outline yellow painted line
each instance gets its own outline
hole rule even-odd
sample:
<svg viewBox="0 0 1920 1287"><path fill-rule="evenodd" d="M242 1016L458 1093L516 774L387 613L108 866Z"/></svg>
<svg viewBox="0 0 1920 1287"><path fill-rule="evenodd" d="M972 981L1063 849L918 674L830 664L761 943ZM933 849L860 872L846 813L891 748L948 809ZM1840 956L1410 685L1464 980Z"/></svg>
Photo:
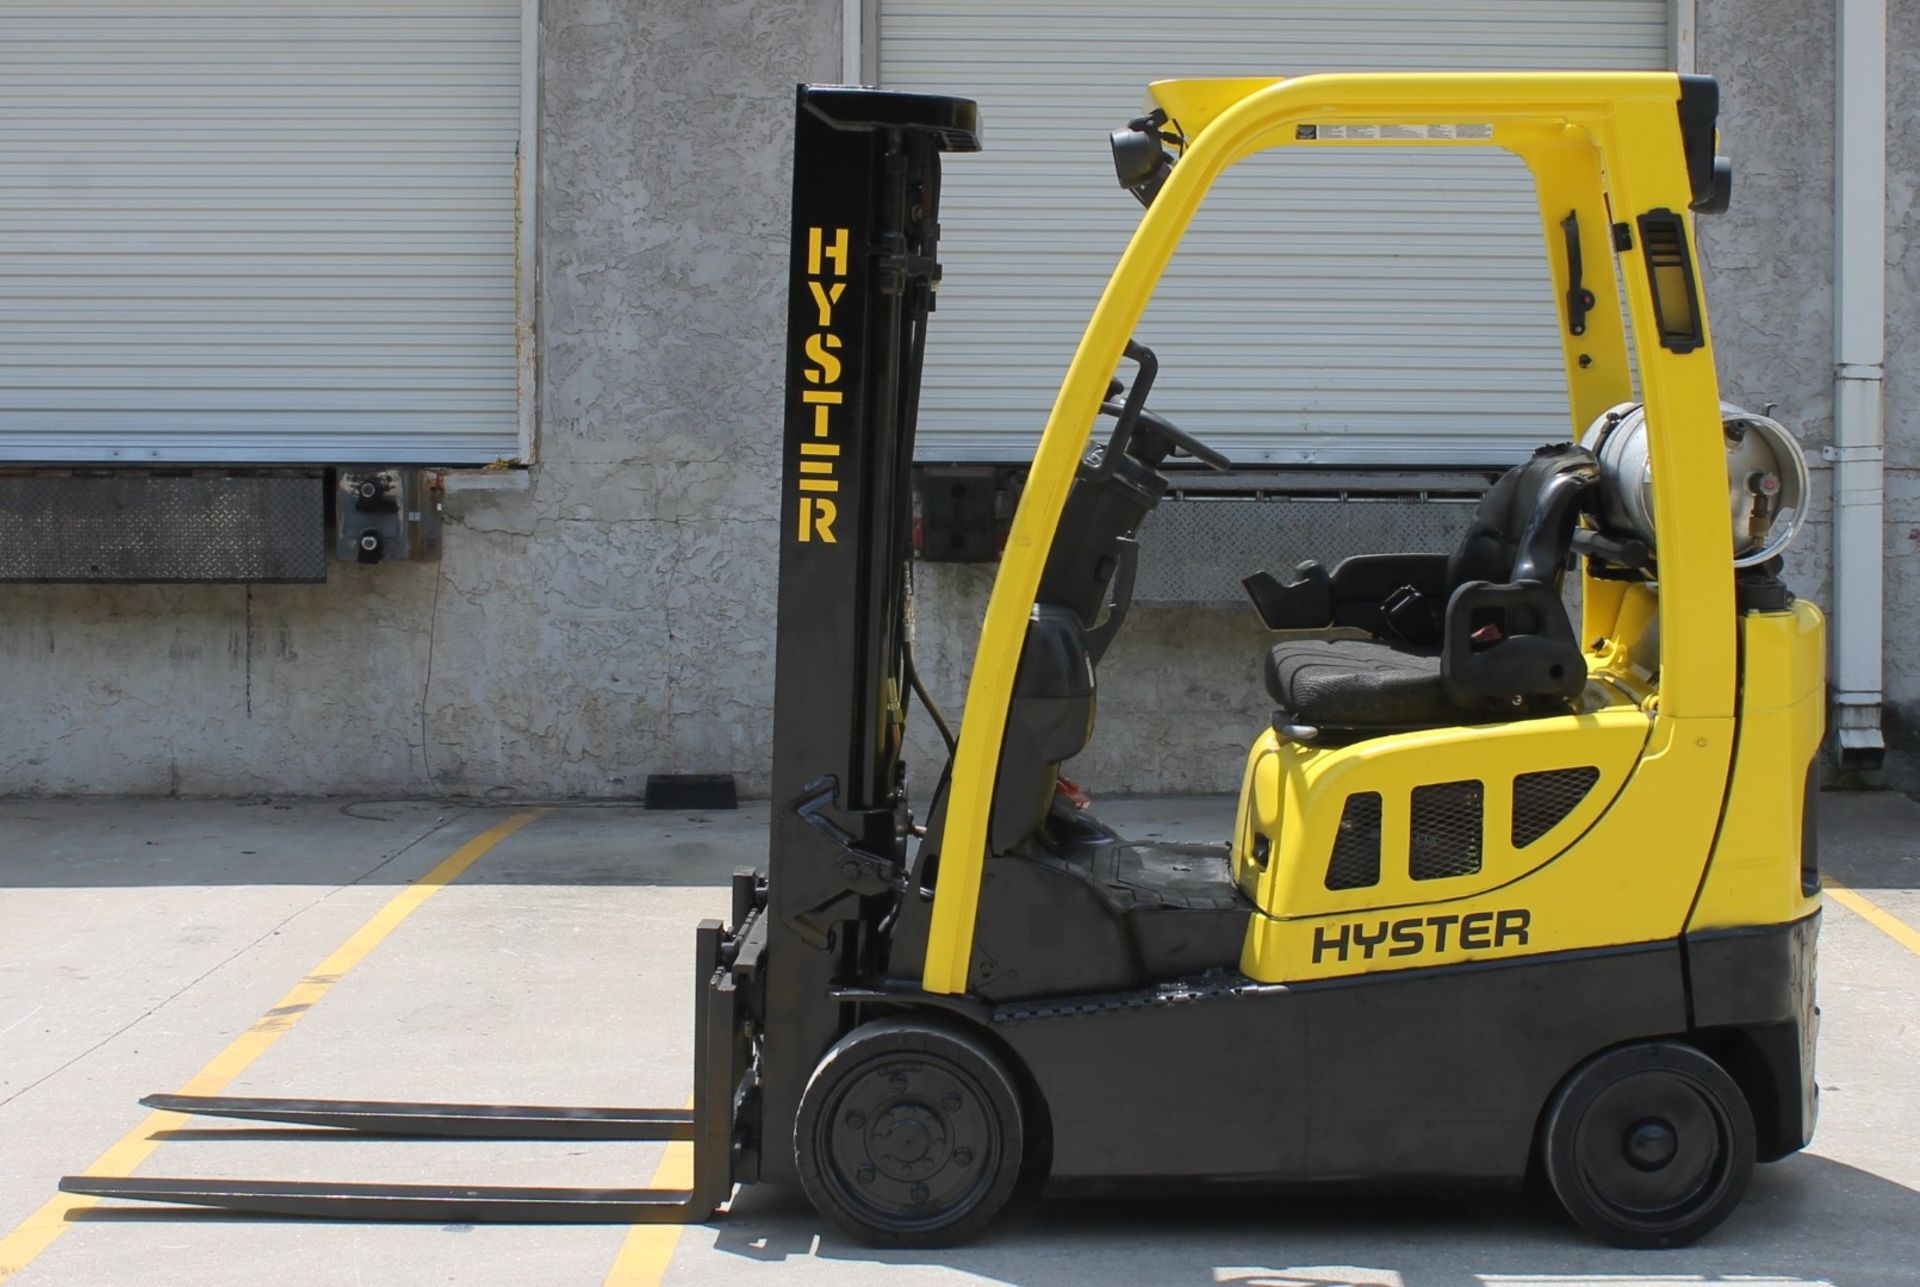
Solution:
<svg viewBox="0 0 1920 1287"><path fill-rule="evenodd" d="M631 1226L613 1265L604 1280L603 1287L656 1287L662 1281L685 1228L682 1224L636 1224ZM648 1184L654 1188L691 1190L693 1182L694 1145L687 1140L668 1143L664 1156ZM694 1107L690 1099L686 1107Z"/></svg>
<svg viewBox="0 0 1920 1287"><path fill-rule="evenodd" d="M543 810L522 812L473 838L394 897L179 1090L179 1094L217 1094L298 1022L343 976L365 959L387 936L439 889L451 883L496 845L534 821ZM97 1197L59 1193L0 1240L0 1282L20 1272L69 1227L68 1213L97 1205ZM154 1134L186 1123L188 1115L155 1111L83 1170L82 1175L129 1175L161 1143Z"/></svg>
<svg viewBox="0 0 1920 1287"><path fill-rule="evenodd" d="M1920 932L1892 915L1859 893L1829 878L1822 878L1826 892L1841 904L1857 914L1909 950L1920 956Z"/></svg>

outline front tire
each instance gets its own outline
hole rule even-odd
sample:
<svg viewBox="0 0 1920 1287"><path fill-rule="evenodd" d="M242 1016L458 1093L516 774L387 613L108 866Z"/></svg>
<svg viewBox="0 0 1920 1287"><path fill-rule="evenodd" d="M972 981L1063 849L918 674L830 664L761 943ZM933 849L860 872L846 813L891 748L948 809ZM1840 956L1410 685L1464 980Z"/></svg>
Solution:
<svg viewBox="0 0 1920 1287"><path fill-rule="evenodd" d="M1720 1065L1697 1049L1674 1042L1648 1042L1609 1051L1590 1060L1567 1078L1550 1104L1542 1124L1541 1163L1554 1192L1566 1211L1591 1233L1620 1247L1676 1248L1693 1242L1723 1221L1744 1196L1755 1162L1755 1127L1744 1093Z"/></svg>
<svg viewBox="0 0 1920 1287"><path fill-rule="evenodd" d="M859 1240L877 1247L937 1247L962 1243L982 1230L1006 1203L1020 1177L1025 1146L1025 1127L1019 1092L1003 1061L984 1042L961 1030L911 1015L869 1022L843 1037L822 1058L803 1093L795 1126L795 1158L803 1188L821 1214Z"/></svg>

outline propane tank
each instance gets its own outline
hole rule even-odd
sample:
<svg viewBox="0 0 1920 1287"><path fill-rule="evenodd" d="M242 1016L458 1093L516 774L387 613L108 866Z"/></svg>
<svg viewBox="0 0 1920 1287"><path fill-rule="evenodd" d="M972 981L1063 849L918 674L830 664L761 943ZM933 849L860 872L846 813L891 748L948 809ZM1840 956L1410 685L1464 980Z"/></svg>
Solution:
<svg viewBox="0 0 1920 1287"><path fill-rule="evenodd" d="M1805 521L1810 498L1810 479L1804 456L1795 438L1775 420L1724 402L1720 404L1728 474L1728 500L1736 568L1767 562L1785 551ZM1600 515L1606 530L1638 538L1656 550L1652 471L1648 452L1645 405L1628 401L1609 409L1590 426L1581 443L1594 453L1600 469Z"/></svg>

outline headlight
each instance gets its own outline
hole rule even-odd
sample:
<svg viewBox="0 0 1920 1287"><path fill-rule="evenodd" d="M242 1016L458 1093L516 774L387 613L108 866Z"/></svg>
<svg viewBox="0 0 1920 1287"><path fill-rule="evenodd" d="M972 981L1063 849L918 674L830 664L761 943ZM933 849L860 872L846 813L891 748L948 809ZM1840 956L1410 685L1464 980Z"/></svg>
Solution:
<svg viewBox="0 0 1920 1287"><path fill-rule="evenodd" d="M1157 109L1148 115L1131 121L1124 127L1111 132L1110 141L1116 173L1121 186L1134 194L1144 206L1149 206L1171 172L1175 158L1162 147L1166 138L1161 129L1168 123L1164 112Z"/></svg>

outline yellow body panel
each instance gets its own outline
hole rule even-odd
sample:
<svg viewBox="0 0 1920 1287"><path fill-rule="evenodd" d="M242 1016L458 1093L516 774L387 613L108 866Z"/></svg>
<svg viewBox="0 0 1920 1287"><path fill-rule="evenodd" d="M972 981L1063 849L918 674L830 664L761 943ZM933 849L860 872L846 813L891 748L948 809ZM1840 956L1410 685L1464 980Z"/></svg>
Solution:
<svg viewBox="0 0 1920 1287"><path fill-rule="evenodd" d="M1802 871L1803 827L1812 821L1805 814L1815 785L1808 776L1825 728L1824 619L1816 606L1801 600L1783 612L1751 614L1743 618L1743 686L1733 779L1718 840L1688 928L1706 930L1785 923L1809 915L1820 903L1816 874Z"/></svg>
<svg viewBox="0 0 1920 1287"><path fill-rule="evenodd" d="M1343 747L1315 748L1286 740L1270 730L1256 742L1250 761L1255 782L1244 798L1232 859L1236 881L1261 910L1274 917L1317 916L1454 899L1504 886L1550 861L1583 834L1624 786L1647 742L1653 719L1630 704L1595 712L1486 727L1460 727L1379 737ZM1481 870L1464 875L1417 881L1409 872L1410 806L1414 789L1464 780L1483 783ZM1600 776L1576 808L1542 836L1520 849L1512 844L1512 781L1521 774L1570 768L1596 768ZM1350 796L1379 795L1382 863L1378 882L1361 888L1328 889L1328 865Z"/></svg>
<svg viewBox="0 0 1920 1287"><path fill-rule="evenodd" d="M1096 308L1061 387L1030 468L983 624L950 783L923 983L928 992L961 993L966 987L994 783L1009 702L1034 596L1100 400L1153 290L1210 186L1233 163L1280 146L1502 146L1523 157L1534 174L1558 307L1567 286L1563 218L1577 213L1595 307L1584 335L1563 334L1573 426L1630 395L1625 336L1606 238L1609 220L1688 208L1692 193L1676 117L1679 80L1663 73L1322 74L1290 80L1168 81L1152 89L1188 140L1179 161L1142 220ZM1389 738L1344 752L1256 747L1247 778L1257 808L1298 809L1322 836L1339 809L1308 784L1374 774L1401 790L1431 769L1442 782L1471 775L1480 756L1496 775L1539 754L1549 767L1568 736L1592 736L1599 747L1577 763L1616 762L1636 737L1646 748L1611 805L1577 844L1505 885L1447 902L1445 914L1511 910L1521 890L1539 919L1519 951L1649 940L1678 933L1702 878L1731 765L1735 708L1735 620L1718 389L1702 300L1702 344L1683 354L1660 346L1651 289L1638 238L1618 256L1651 436L1662 576L1656 604L1660 628L1633 636L1659 645L1622 697L1631 710L1607 713L1579 734L1553 720ZM1278 900L1277 873L1249 932L1245 966L1257 979L1290 979L1328 973L1310 960L1314 913ZM1386 961L1428 965L1475 955L1455 945ZM1597 607L1618 617L1632 599L1589 584ZM1453 763L1441 765L1441 745L1453 745ZM1362 128L1395 125L1395 138Z"/></svg>
<svg viewBox="0 0 1920 1287"><path fill-rule="evenodd" d="M1701 722L1658 718L1625 704L1594 713L1379 739L1341 750L1312 751L1263 738L1283 787L1279 830L1300 836L1300 843L1281 844L1259 889L1241 969L1257 981L1294 981L1670 938L1681 932L1713 842L1727 749L1703 738ZM1408 873L1407 802L1414 787L1473 777L1485 783L1483 870L1471 875L1415 882ZM1577 766L1596 766L1600 779L1569 817L1523 850L1510 843L1512 780L1517 773ZM1377 789L1383 797L1380 884L1370 889L1327 891L1327 863L1347 794ZM1375 763L1357 765L1327 781L1327 763L1351 751L1364 751ZM1250 818L1249 844L1260 822Z"/></svg>

